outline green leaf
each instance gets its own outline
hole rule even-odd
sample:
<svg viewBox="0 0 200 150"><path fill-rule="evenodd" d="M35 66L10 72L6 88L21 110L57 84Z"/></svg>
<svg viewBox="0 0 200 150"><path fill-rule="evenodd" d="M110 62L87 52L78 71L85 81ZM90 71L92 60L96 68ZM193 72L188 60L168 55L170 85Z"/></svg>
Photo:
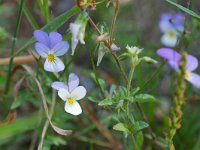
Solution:
<svg viewBox="0 0 200 150"><path fill-rule="evenodd" d="M127 59L130 55L127 53L123 53L119 56L118 57L120 61L122 61Z"/></svg>
<svg viewBox="0 0 200 150"><path fill-rule="evenodd" d="M39 113L35 114L31 116L24 118L17 119L16 121L10 124L8 124L0 125L0 146L5 143L10 141L11 142L13 137L17 137L19 135L23 136L23 134L25 131L29 131L34 129L35 128L38 121ZM40 117L42 117L41 115Z"/></svg>
<svg viewBox="0 0 200 150"><path fill-rule="evenodd" d="M137 96L136 94L134 101L139 102L159 102L154 96L147 94L138 94Z"/></svg>
<svg viewBox="0 0 200 150"><path fill-rule="evenodd" d="M136 89L135 87L132 91L131 89L130 95L132 96L136 96L134 95L138 93L137 92L141 89L138 87Z"/></svg>
<svg viewBox="0 0 200 150"><path fill-rule="evenodd" d="M98 57L97 62L97 66L99 66L105 54L108 53L108 49L107 48L104 44L103 42L100 42L98 50Z"/></svg>
<svg viewBox="0 0 200 150"><path fill-rule="evenodd" d="M200 16L193 11L186 8L170 0L167 0L165 1L176 7L182 11L186 13L192 17L200 21Z"/></svg>
<svg viewBox="0 0 200 150"><path fill-rule="evenodd" d="M76 6L73 7L68 11L62 14L53 20L51 21L46 25L42 28L41 29L41 30L45 30L43 31L48 32L56 30L61 26L74 15L80 11L78 7ZM27 47L35 42L34 38L32 38L24 44L15 54L16 55L17 55L25 50L26 50Z"/></svg>
<svg viewBox="0 0 200 150"><path fill-rule="evenodd" d="M97 105L102 106L108 106L113 104L112 99L110 98L108 98L103 100Z"/></svg>
<svg viewBox="0 0 200 150"><path fill-rule="evenodd" d="M143 149L142 148L144 137L142 132L140 132L136 135L135 142L136 144L139 149Z"/></svg>
<svg viewBox="0 0 200 150"><path fill-rule="evenodd" d="M20 106L24 103L31 100L29 99L31 98L33 100L32 96L33 98L33 93L28 91L29 90L23 90L25 91L21 91L20 93L15 99L11 106L11 109L14 109Z"/></svg>
<svg viewBox="0 0 200 150"><path fill-rule="evenodd" d="M148 127L149 126L146 122L142 121L136 121L135 124L131 125L130 130L132 131L130 132L136 133L141 130Z"/></svg>
<svg viewBox="0 0 200 150"><path fill-rule="evenodd" d="M87 97L87 99L93 102L97 103L98 101L92 97Z"/></svg>
<svg viewBox="0 0 200 150"><path fill-rule="evenodd" d="M23 11L28 21L34 29L38 29L39 27L37 23L34 18L30 12L27 8L25 4L23 7ZM17 1L19 5L20 4L19 0Z"/></svg>
<svg viewBox="0 0 200 150"><path fill-rule="evenodd" d="M114 131L115 130L124 132L129 133L130 132L125 126L123 123L119 123L113 126Z"/></svg>

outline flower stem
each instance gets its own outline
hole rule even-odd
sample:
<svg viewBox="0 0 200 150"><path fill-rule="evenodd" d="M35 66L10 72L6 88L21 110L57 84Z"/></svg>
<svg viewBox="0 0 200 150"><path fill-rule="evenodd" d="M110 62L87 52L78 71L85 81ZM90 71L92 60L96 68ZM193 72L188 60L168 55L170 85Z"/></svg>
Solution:
<svg viewBox="0 0 200 150"><path fill-rule="evenodd" d="M16 44L16 40L17 40L16 38L18 33L20 24L21 22L22 12L24 4L24 0L21 0L20 3L20 7L18 15L17 20L15 31L13 37L12 45L12 49L11 51L9 64L7 73L7 77L6 82L5 89L4 93L7 94L9 89L10 79L12 66L13 64L14 52Z"/></svg>

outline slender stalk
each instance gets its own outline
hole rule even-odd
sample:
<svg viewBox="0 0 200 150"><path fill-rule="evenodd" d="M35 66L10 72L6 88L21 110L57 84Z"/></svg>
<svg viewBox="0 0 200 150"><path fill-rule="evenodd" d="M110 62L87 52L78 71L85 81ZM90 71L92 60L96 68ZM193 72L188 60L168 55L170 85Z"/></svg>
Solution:
<svg viewBox="0 0 200 150"><path fill-rule="evenodd" d="M94 59L92 58L94 58L91 48L89 48L90 59L91 61L93 70L95 74L95 79L98 87L99 87L101 94L105 99L106 97L106 96L104 92L104 91L100 85L99 81L97 77L96 67L95 66Z"/></svg>
<svg viewBox="0 0 200 150"><path fill-rule="evenodd" d="M21 0L20 3L19 13L18 13L16 26L15 31L13 36L12 47L12 48L11 52L10 57L11 55L9 64L8 68L6 82L5 89L4 93L7 94L9 89L10 79L11 71L13 63L14 53L15 48L16 44L17 36L19 29L21 21L23 7L24 5L24 0Z"/></svg>
<svg viewBox="0 0 200 150"><path fill-rule="evenodd" d="M103 41L105 45L110 51L118 66L120 70L121 75L122 73L123 78L127 85L128 81L128 80L124 70L117 56L113 50L111 48L109 43L105 40L106 41ZM97 26L89 16L88 17L90 23L95 29L99 35L102 35L101 31L99 30Z"/></svg>
<svg viewBox="0 0 200 150"><path fill-rule="evenodd" d="M43 128L41 139L40 143L38 147L38 150L42 150L42 147L46 133L50 123L48 119L47 119ZM49 115L51 120L54 111L56 100L56 93L57 92L53 91L52 96L52 102L50 110L50 114Z"/></svg>
<svg viewBox="0 0 200 150"><path fill-rule="evenodd" d="M113 35L116 21L119 10L119 0L115 0L115 12L113 17L111 26L110 31L110 44L112 44Z"/></svg>

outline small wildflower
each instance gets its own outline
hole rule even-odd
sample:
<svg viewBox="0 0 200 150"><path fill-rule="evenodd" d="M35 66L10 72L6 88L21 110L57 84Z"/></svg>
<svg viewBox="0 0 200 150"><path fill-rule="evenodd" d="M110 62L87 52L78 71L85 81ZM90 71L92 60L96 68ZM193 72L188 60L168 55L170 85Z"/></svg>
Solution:
<svg viewBox="0 0 200 150"><path fill-rule="evenodd" d="M84 12L80 14L74 23L70 23L70 30L72 34L72 38L71 42L72 48L72 55L74 54L76 47L80 41L81 44L85 44L84 38L85 36L85 31L88 19L87 18L87 14L88 13Z"/></svg>
<svg viewBox="0 0 200 150"><path fill-rule="evenodd" d="M197 88L200 88L200 75L192 72L198 67L198 62L197 58L191 55L187 55L186 59L186 63L185 70L186 70L185 79L189 81L191 84ZM167 60L169 65L178 72L179 72L179 66L181 58L181 54L180 54L172 49L168 48L161 48L157 50L157 54L162 57L166 59Z"/></svg>
<svg viewBox="0 0 200 150"><path fill-rule="evenodd" d="M62 37L60 34L56 32L51 32L48 36L48 34L41 30L36 30L34 31L34 35L35 39L39 42L35 43L35 49L39 55L43 58L46 58L46 60L44 64L44 68L46 71L53 72L59 72L65 69L63 68L65 67L63 63L58 57L63 55L68 51L69 47L69 46L68 42L64 41L62 41Z"/></svg>
<svg viewBox="0 0 200 150"><path fill-rule="evenodd" d="M58 94L60 98L64 101L65 101L65 108L64 106L65 111L73 115L78 115L82 113L82 110L78 102L77 101L85 97L87 91L86 91L85 87L81 86L77 86L79 85L79 79L77 75L73 73L72 73L69 75L68 84L66 84L62 82L53 82L51 86L55 89L58 90Z"/></svg>
<svg viewBox="0 0 200 150"><path fill-rule="evenodd" d="M120 50L120 46L119 48L116 44L113 43L111 46L111 49L114 51L119 51Z"/></svg>
<svg viewBox="0 0 200 150"><path fill-rule="evenodd" d="M162 32L163 32L163 36L161 38L161 43L165 45L166 46L170 47L174 47L177 43L178 42L178 38L183 31L184 29L184 18L183 14L179 13L173 15L169 13L164 13L160 15L159 27Z"/></svg>
<svg viewBox="0 0 200 150"><path fill-rule="evenodd" d="M132 45L131 47L127 45L126 48L128 51L130 55L134 57L138 55L142 52L143 48L141 49L135 46L133 47Z"/></svg>

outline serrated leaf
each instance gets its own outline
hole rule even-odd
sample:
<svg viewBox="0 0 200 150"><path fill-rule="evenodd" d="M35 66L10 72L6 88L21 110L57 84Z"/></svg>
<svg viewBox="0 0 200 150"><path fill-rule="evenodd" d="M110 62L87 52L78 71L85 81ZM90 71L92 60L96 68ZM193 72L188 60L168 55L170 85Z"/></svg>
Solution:
<svg viewBox="0 0 200 150"><path fill-rule="evenodd" d="M131 125L130 129L131 131L131 132L135 133L143 129L148 127L149 126L146 122L142 121L136 121L135 124Z"/></svg>
<svg viewBox="0 0 200 150"><path fill-rule="evenodd" d="M103 100L97 105L102 106L108 106L113 104L112 99L108 98Z"/></svg>
<svg viewBox="0 0 200 150"><path fill-rule="evenodd" d="M123 123L119 123L113 126L114 131L115 130L124 132L129 133L130 132L125 126Z"/></svg>
<svg viewBox="0 0 200 150"><path fill-rule="evenodd" d="M154 96L147 94L138 94L137 96L136 94L134 101L139 102L159 102Z"/></svg>
<svg viewBox="0 0 200 150"><path fill-rule="evenodd" d="M182 11L186 13L192 17L200 21L200 16L193 11L186 8L181 5L178 4L170 0L167 0L165 1L176 7Z"/></svg>

